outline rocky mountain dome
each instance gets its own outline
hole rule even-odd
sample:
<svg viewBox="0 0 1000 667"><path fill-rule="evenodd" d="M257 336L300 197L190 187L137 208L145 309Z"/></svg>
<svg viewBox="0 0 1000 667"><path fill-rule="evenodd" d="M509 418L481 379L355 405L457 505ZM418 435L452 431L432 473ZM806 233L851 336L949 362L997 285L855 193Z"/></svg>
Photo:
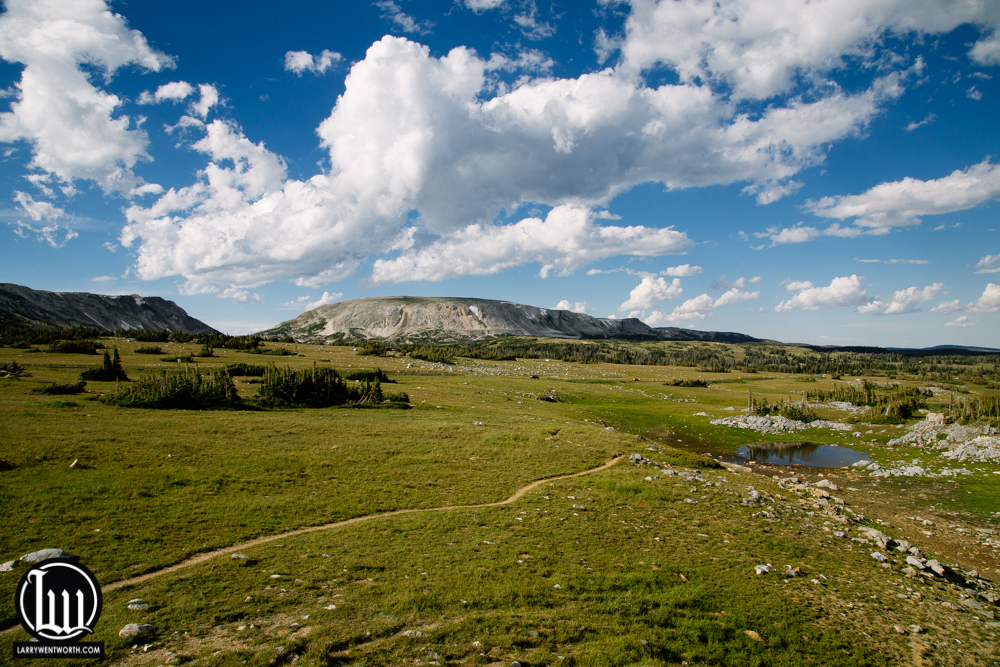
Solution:
<svg viewBox="0 0 1000 667"><path fill-rule="evenodd" d="M597 318L572 311L542 308L505 301L471 298L431 297L370 297L321 306L262 333L267 336L290 336L298 341L389 339L414 342L441 342L490 338L509 335L579 339L696 340L733 343L754 342L759 340L739 333L701 332L675 328L653 328L634 318L615 319Z"/></svg>

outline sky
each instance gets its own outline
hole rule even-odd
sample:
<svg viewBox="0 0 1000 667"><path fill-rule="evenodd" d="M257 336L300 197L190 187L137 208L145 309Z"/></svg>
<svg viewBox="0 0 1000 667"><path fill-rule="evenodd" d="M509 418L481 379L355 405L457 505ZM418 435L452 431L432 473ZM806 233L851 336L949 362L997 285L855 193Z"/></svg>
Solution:
<svg viewBox="0 0 1000 667"><path fill-rule="evenodd" d="M0 21L0 280L44 290L163 296L217 329L233 334L260 331L320 305L367 296L416 295L498 299L607 317L638 317L651 326L737 332L787 342L915 347L949 344L1000 346L1000 0L696 0L559 2L546 0L383 0L368 2L5 0Z"/></svg>

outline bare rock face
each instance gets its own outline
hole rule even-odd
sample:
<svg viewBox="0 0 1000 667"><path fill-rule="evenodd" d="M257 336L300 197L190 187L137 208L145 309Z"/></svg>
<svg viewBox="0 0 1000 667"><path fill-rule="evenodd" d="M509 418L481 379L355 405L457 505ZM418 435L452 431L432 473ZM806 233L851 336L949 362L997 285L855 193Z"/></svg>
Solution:
<svg viewBox="0 0 1000 667"><path fill-rule="evenodd" d="M372 297L325 305L305 313L261 334L289 336L301 341L315 341L333 339L363 340L376 338L398 340L445 342L451 340L474 340L508 335L582 339L681 340L719 340L725 342L750 342L758 340L744 335L652 328L635 318L605 319L565 310L548 309L502 301L478 299L419 297Z"/></svg>
<svg viewBox="0 0 1000 667"><path fill-rule="evenodd" d="M120 329L135 329L149 331L181 331L193 334L215 332L213 328L189 315L175 303L158 297L142 297L138 295L109 296L80 292L53 292L37 290L14 284L0 283L0 326L23 326L41 328L82 326L112 331Z"/></svg>

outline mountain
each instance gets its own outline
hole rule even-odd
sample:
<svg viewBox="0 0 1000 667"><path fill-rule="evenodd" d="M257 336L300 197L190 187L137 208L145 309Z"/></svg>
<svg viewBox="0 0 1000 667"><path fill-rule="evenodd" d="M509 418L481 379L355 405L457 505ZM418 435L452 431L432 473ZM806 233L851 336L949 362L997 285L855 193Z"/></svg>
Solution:
<svg viewBox="0 0 1000 667"><path fill-rule="evenodd" d="M142 297L138 295L109 296L80 292L53 292L37 290L14 284L0 283L0 328L19 327L45 328L82 326L107 330L128 329L182 331L188 333L214 333L213 328L189 315L173 302L157 297Z"/></svg>
<svg viewBox="0 0 1000 667"><path fill-rule="evenodd" d="M509 335L579 339L696 340L733 343L758 342L755 338L737 333L699 332L674 328L652 328L635 318L613 319L598 318L566 310L548 309L502 301L468 298L421 297L370 297L321 306L261 333L266 336L290 336L298 341L315 341L335 339L361 340L377 338L416 342L441 342L490 338Z"/></svg>

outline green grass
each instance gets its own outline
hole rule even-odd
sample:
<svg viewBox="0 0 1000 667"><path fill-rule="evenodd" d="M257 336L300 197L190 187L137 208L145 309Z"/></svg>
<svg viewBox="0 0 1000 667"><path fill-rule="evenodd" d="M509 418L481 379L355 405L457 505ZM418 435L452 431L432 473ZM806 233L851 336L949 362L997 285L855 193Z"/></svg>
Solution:
<svg viewBox="0 0 1000 667"><path fill-rule="evenodd" d="M289 365L305 372L317 361L364 379L378 367L415 406L409 411L366 411L343 408L205 412L118 408L92 399L114 391L114 382L91 382L75 401L55 401L28 391L72 378L93 359L82 355L36 355L0 348L0 361L28 365L24 377L0 382L0 497L0 562L46 546L66 549L81 559L104 584L159 570L198 554L301 528L400 509L429 509L286 538L246 549L249 562L223 557L107 593L97 638L107 643L111 664L123 663L132 650L116 633L127 622L151 622L159 629L150 647L150 664L165 664L169 649L183 662L199 665L287 664L308 665L396 665L438 654L441 664L624 665L885 665L907 660L912 651L891 625L935 622L928 660L955 658L953 636L966 641L967 657L983 649L963 617L952 626L894 596L902 576L877 568L864 549L819 530L823 518L789 510L776 522L739 503L750 484L772 495L778 492L767 477L726 472L700 453L727 454L761 434L713 426L696 412L721 413L726 406L745 406L748 389L773 402L802 390L792 376L733 377L735 384L689 369L532 361L476 362L461 360L444 372L412 359L356 356L351 348L287 344ZM980 477L945 484L919 481L927 509L943 504L988 526L995 481ZM587 470L633 451L681 470L695 470L721 487L661 476L654 468L623 463L597 474L548 483L507 506L437 511L432 508L499 502L530 481ZM178 368L132 352L131 344L116 341L130 377ZM194 373L251 364L261 357L218 348ZM0 627L12 627L15 574L0 575ZM757 578L752 566L762 562L800 567L805 576L785 582L779 571ZM909 485L895 480L870 487L906 499ZM251 400L260 386L240 377L235 384L242 398ZM706 378L708 387L664 387L664 381ZM199 345L164 344L165 354L187 356ZM128 611L124 604L135 596L151 602L149 611ZM19 630L2 635L0 655L10 655L9 641L25 638ZM956 600L941 585L926 585L927 595ZM818 430L819 441L845 443L845 436ZM898 428L864 438L886 442ZM486 363L493 376L469 372ZM551 390L558 403L534 398ZM759 632L763 645L743 633Z"/></svg>

